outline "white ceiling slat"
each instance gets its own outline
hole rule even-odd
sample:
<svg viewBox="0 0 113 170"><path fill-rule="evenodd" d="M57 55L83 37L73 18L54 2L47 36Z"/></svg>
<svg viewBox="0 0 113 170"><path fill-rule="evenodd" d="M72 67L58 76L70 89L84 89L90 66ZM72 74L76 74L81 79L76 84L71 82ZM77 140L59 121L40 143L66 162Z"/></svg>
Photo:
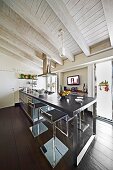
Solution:
<svg viewBox="0 0 113 170"><path fill-rule="evenodd" d="M77 4L75 4L75 7L74 5L70 12L71 16L74 17L81 9L82 8L86 5L84 4L86 4L90 1L88 0L80 0L80 2L79 0Z"/></svg>
<svg viewBox="0 0 113 170"><path fill-rule="evenodd" d="M69 0L67 4L66 2L66 6L69 10L73 10L71 9L80 1L78 0L70 0L70 2Z"/></svg>
<svg viewBox="0 0 113 170"><path fill-rule="evenodd" d="M50 25L51 31L53 31L56 30L56 27L58 27L61 26L61 23L59 21L58 17L55 18L51 25ZM57 29L58 30L58 29ZM58 31L57 32L58 32Z"/></svg>
<svg viewBox="0 0 113 170"><path fill-rule="evenodd" d="M38 63L38 62L33 59L31 59L31 57L23 53L19 50L12 47L6 43L2 40L0 40L0 48L2 48L7 51L11 54L12 54L18 57L19 58L24 58L25 60L30 62L34 64L34 65L38 65L36 66L40 68L39 64Z"/></svg>
<svg viewBox="0 0 113 170"><path fill-rule="evenodd" d="M19 57L23 57L28 60L32 61L32 62L37 64L38 66L39 68L40 66L40 64L36 59L32 58L33 57L29 55L24 52L23 52L19 49L10 44L6 41L4 41L4 40L0 38L0 46L5 49L10 51L12 53L16 55L18 54Z"/></svg>
<svg viewBox="0 0 113 170"><path fill-rule="evenodd" d="M72 49L72 53L74 56L78 54L82 53L79 49L75 50L76 49Z"/></svg>
<svg viewBox="0 0 113 170"><path fill-rule="evenodd" d="M81 33L76 25L73 20L67 9L65 5L62 1L63 0L56 0L58 1L52 0L46 0L56 14L67 29L74 39L78 44L85 54L88 55L90 54L90 52L89 48L84 39Z"/></svg>
<svg viewBox="0 0 113 170"><path fill-rule="evenodd" d="M45 3L45 0L42 0L42 1L38 10L36 14L36 16L40 18L40 20L42 16L48 5L49 4Z"/></svg>
<svg viewBox="0 0 113 170"><path fill-rule="evenodd" d="M34 0L22 0L24 1L20 0L19 0L19 4L23 3L29 11L30 13L31 11L31 10Z"/></svg>
<svg viewBox="0 0 113 170"><path fill-rule="evenodd" d="M57 18L59 17L56 17L56 16L52 14L52 19L49 19L49 17L47 22L46 20L46 24L45 22L46 26L48 23L49 29L52 31L50 32L54 34L52 35L56 35L60 32L57 31L61 28L62 28L62 23L58 21L61 21ZM72 55L67 49L66 47L65 51L66 55L69 59L69 60L74 61L74 57ZM60 49L58 46L57 44L58 49ZM57 39L55 43L58 41ZM50 21L50 23L48 22L49 21ZM50 7L49 9L51 9ZM59 44L61 44L60 42ZM53 14L53 11L52 12Z"/></svg>
<svg viewBox="0 0 113 170"><path fill-rule="evenodd" d="M37 15L38 12L41 5L43 1L44 0L42 0L38 3L37 8L35 15Z"/></svg>
<svg viewBox="0 0 113 170"><path fill-rule="evenodd" d="M16 54L14 54L8 50L4 49L5 48L0 47L0 54L4 56L8 56L13 58L23 63L24 64L28 65L32 67L34 68L32 69L36 69L38 72L38 70L42 72L42 68L39 68L36 63L33 62L28 60L28 59L25 58L21 56L21 57Z"/></svg>
<svg viewBox="0 0 113 170"><path fill-rule="evenodd" d="M91 46L98 43L99 42L100 42L109 38L109 35L107 34L103 36L98 38L95 40L88 42L89 46Z"/></svg>
<svg viewBox="0 0 113 170"><path fill-rule="evenodd" d="M92 24L92 23L96 21L94 20L96 20L104 15L103 9L102 9L98 11L94 14L94 15L89 18L84 22L80 24L76 24L79 25L79 29L81 30L86 27L90 24Z"/></svg>
<svg viewBox="0 0 113 170"><path fill-rule="evenodd" d="M22 4L23 3L19 4L19 1L18 0L14 0L13 2L10 0L4 0L5 3L9 6L15 11L23 18L35 29L47 39L53 46L54 43L54 46L58 49L60 49L59 44L58 38L55 33L54 35L49 28L50 28L52 23L57 16L51 14L48 19L47 19L45 23L41 22L40 18L38 17L40 16L35 17L28 12L30 11L27 11L26 7ZM69 60L74 61L74 58L72 54L71 53L69 57L68 55L69 59ZM40 6L38 6L40 10L40 8L42 3L42 1L39 3L41 3L40 5L38 4ZM19 7L18 9L18 3L20 6L21 4L21 8ZM65 50L68 51L68 49Z"/></svg>
<svg viewBox="0 0 113 170"><path fill-rule="evenodd" d="M104 37L102 36L108 35L108 31L106 30L104 31L100 34L97 35L93 37L88 38L87 42L90 42L95 40L99 38L100 37Z"/></svg>
<svg viewBox="0 0 113 170"><path fill-rule="evenodd" d="M40 66L42 66L42 60L40 59L42 54L34 50L24 43L19 39L18 39L9 33L2 29L0 29L0 38L1 38L6 41L10 44L19 49L20 49L27 54L31 56L33 57L31 58L34 58L38 61Z"/></svg>
<svg viewBox="0 0 113 170"><path fill-rule="evenodd" d="M68 47L71 48L75 49L75 45L73 44L74 45L68 44Z"/></svg>
<svg viewBox="0 0 113 170"><path fill-rule="evenodd" d="M39 7L42 1L43 0L37 0L39 1L35 0L34 0L31 8L32 14L34 16L36 14L37 10Z"/></svg>
<svg viewBox="0 0 113 170"><path fill-rule="evenodd" d="M107 26L102 27L100 30L100 28L96 30L98 31L94 30L93 33L88 34L85 38L87 40L90 38L97 36L97 35L103 33L101 32L107 31L108 32Z"/></svg>
<svg viewBox="0 0 113 170"><path fill-rule="evenodd" d="M66 4L70 2L72 0L64 0L62 1Z"/></svg>
<svg viewBox="0 0 113 170"><path fill-rule="evenodd" d="M87 56L90 54L90 49L91 45L93 45L102 41L109 37L109 34L112 34L113 23L113 19L109 17L113 12L109 13L107 21L107 23L104 12L106 9L106 14L108 9L113 7L113 3L109 0L18 0L2 0L0 3L0 22L2 27L2 34L0 31L0 38L1 46L6 47L3 43L7 41L6 46L12 52L16 53L16 48L20 55L23 55L23 57L34 62L38 55L38 54L42 56L42 52L49 56L51 56L53 60L60 64L64 62L61 60L67 58L71 61L74 61L74 55L79 53L83 51ZM64 33L63 36L63 45L66 50L66 56L62 58L59 56L59 52L62 46L61 39L58 35L60 34L58 29L62 29ZM109 25L109 30L112 31L108 33L107 24ZM10 46L14 46L15 50L13 52L13 48ZM6 31L6 37L5 35L3 31ZM103 10L103 6L106 8ZM20 41L22 44L19 43L19 39ZM104 3L102 6L102 1ZM3 41L2 43L1 38ZM8 47L7 42L9 45ZM8 35L11 34L11 36Z"/></svg>
<svg viewBox="0 0 113 170"><path fill-rule="evenodd" d="M25 58L21 57L18 56L5 49L1 47L0 48L0 54L2 55L11 57L19 61L24 62L27 64L28 64L27 60Z"/></svg>
<svg viewBox="0 0 113 170"><path fill-rule="evenodd" d="M85 37L89 35L94 33L93 32L99 31L98 30L103 28L105 26L106 22L105 21L95 27L91 29L87 32L84 34L84 38Z"/></svg>
<svg viewBox="0 0 113 170"><path fill-rule="evenodd" d="M69 44L74 45L72 44L76 45L75 44L70 37L67 42L66 40L64 43L65 47L66 46Z"/></svg>
<svg viewBox="0 0 113 170"><path fill-rule="evenodd" d="M54 21L56 17L57 16L53 15L53 11L52 11L50 16L49 17L46 21L45 23L49 28L51 26Z"/></svg>
<svg viewBox="0 0 113 170"><path fill-rule="evenodd" d="M51 8L46 7L48 8L46 9L44 14L43 15L41 19L43 22L45 24L50 16L52 12Z"/></svg>
<svg viewBox="0 0 113 170"><path fill-rule="evenodd" d="M60 63L58 64L63 64L62 61L62 59L55 54L42 44L38 41L35 40L35 37L33 37L33 33L35 36L35 30L32 31L32 35L30 36L29 32L25 32L21 31L23 32L19 31L23 29L22 28L22 26L20 25L17 26L17 24L15 24L15 22L11 20L12 19L6 16L4 16L2 17L0 17L0 20L1 24L11 32L12 32L18 36L23 40L24 40L30 44L31 44L36 48L38 49L39 48L45 53L49 56L52 56L56 62ZM2 16L2 14L0 15ZM20 30L18 29L20 28Z"/></svg>
<svg viewBox="0 0 113 170"><path fill-rule="evenodd" d="M83 22L87 21L88 19L89 18L94 15L95 15L96 12L102 9L102 3L100 2L89 11L84 15L76 22L76 18L73 18L77 25L79 25Z"/></svg>
<svg viewBox="0 0 113 170"><path fill-rule="evenodd" d="M106 22L104 16L101 17L96 20L94 20L96 21L86 27L82 30L81 29L82 34L88 33L89 30L91 30L96 27L102 23L104 23L106 26Z"/></svg>
<svg viewBox="0 0 113 170"><path fill-rule="evenodd" d="M8 8L6 8L6 4L1 1L0 2L0 11L3 13L5 13L5 15L9 16L9 12L10 12Z"/></svg>
<svg viewBox="0 0 113 170"><path fill-rule="evenodd" d="M113 46L113 0L102 0L102 2L104 10L107 23L109 33L110 37L111 46Z"/></svg>
<svg viewBox="0 0 113 170"><path fill-rule="evenodd" d="M30 9L32 7L33 3L34 0L26 0L25 3L27 6L30 6Z"/></svg>
<svg viewBox="0 0 113 170"><path fill-rule="evenodd" d="M19 33L23 33L24 37L26 34L26 37L30 40L28 33L29 32L29 34L33 37L34 35L34 39L36 37L37 33L37 32L33 30L33 28L30 27L30 30L32 29L32 31L27 31L25 33L25 28L28 28L26 27L30 25L25 22L27 24L22 24L25 26L23 27L21 26L23 25L12 23L16 25L15 30L16 28L15 33L16 35L16 29ZM56 55L54 54L51 56L53 57ZM59 57L60 62L61 60L61 58ZM45 42L46 42L46 40L42 41ZM46 49L45 46L44 49ZM20 20L22 20L21 18Z"/></svg>
<svg viewBox="0 0 113 170"><path fill-rule="evenodd" d="M104 38L106 33L108 35L107 25L106 22L103 9L101 0L81 0L79 1L74 6L73 4L73 8L71 5L71 11L69 8L69 4L71 4L71 1L68 2L66 6L68 10L68 11L71 15L76 23L84 38L87 44L90 46L90 42L96 42L97 40L95 38L97 35L98 42L97 43L101 41L101 37L104 36ZM68 49L70 45L71 44L68 44ZM92 45L94 45L93 43Z"/></svg>
<svg viewBox="0 0 113 170"><path fill-rule="evenodd" d="M89 43L87 44L92 44L92 42L97 42L97 43L102 41L106 39L103 39L103 37L106 37L107 40L109 37L107 32L103 33L102 35L98 35L98 37L94 37L94 38L87 41Z"/></svg>
<svg viewBox="0 0 113 170"><path fill-rule="evenodd" d="M92 1L88 1L88 3L75 15L76 21L76 22L84 15L89 11L100 2L98 0L94 0Z"/></svg>

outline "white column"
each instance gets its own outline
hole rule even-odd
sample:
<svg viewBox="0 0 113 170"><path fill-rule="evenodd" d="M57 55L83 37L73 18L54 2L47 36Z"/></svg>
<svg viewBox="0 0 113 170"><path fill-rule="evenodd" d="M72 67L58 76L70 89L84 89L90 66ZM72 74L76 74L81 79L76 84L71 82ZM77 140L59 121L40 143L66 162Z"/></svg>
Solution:
<svg viewBox="0 0 113 170"><path fill-rule="evenodd" d="M95 97L95 87L94 74L94 64L90 65L88 67L88 97ZM92 106L88 108L89 111L93 111L93 107Z"/></svg>
<svg viewBox="0 0 113 170"><path fill-rule="evenodd" d="M94 83L95 85L94 78L94 65L92 64L93 65L89 65L88 68L88 97L94 97L95 96Z"/></svg>

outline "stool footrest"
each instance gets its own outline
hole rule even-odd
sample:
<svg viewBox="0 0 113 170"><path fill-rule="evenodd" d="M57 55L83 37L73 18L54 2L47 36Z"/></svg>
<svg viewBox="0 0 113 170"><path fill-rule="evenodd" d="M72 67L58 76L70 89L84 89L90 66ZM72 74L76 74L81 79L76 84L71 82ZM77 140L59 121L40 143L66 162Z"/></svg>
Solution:
<svg viewBox="0 0 113 170"><path fill-rule="evenodd" d="M86 123L82 124L84 123L82 123L80 128L78 124L78 130L82 131L83 133L86 129L87 131L87 129L89 126L89 124L84 124Z"/></svg>

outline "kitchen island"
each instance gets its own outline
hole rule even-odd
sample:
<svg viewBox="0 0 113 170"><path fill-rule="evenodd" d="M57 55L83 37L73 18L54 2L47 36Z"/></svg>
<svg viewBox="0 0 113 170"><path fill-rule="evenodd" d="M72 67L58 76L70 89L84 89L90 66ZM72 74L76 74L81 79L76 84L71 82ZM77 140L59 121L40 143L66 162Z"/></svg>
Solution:
<svg viewBox="0 0 113 170"><path fill-rule="evenodd" d="M75 100L79 97L81 97L77 94L73 94L69 95L63 99L60 99L60 96L57 94L56 93L49 95L48 94L40 95L39 94L35 92L29 93L22 91L20 91L20 98L21 100L21 96L24 95L28 96L28 100L29 98L29 97L33 100L37 100L50 106L54 107L54 108L66 113L71 118L73 118L73 161L75 166L77 166L80 162L87 150L91 143L95 137L96 131L96 108L95 110L96 104L96 99L92 98L93 97L88 97L84 96L82 102L78 102L81 100ZM80 152L78 152L79 139L78 136L78 115L87 108L91 106L93 106L92 123L92 133L89 137L87 141L87 142L84 143L84 146ZM22 103L22 100L21 101Z"/></svg>

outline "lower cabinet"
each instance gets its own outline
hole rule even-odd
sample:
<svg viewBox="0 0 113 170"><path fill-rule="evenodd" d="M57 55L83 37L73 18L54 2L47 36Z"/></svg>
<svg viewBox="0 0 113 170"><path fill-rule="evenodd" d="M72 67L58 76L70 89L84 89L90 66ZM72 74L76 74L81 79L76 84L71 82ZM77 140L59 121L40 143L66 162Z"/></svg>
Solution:
<svg viewBox="0 0 113 170"><path fill-rule="evenodd" d="M27 116L29 116L29 117L33 122L33 110L29 105L29 103L33 101L33 98L24 93L23 94L20 90L19 92L19 100L21 108L26 112Z"/></svg>

